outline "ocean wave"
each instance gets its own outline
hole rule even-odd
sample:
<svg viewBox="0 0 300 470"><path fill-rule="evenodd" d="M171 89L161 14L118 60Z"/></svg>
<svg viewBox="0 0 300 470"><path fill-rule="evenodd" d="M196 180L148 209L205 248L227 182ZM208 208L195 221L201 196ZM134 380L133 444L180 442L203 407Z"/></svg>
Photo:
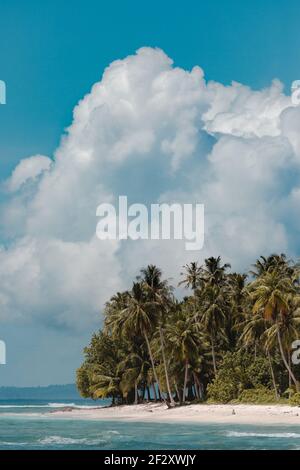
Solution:
<svg viewBox="0 0 300 470"><path fill-rule="evenodd" d="M23 408L61 408L70 407L78 409L100 408L101 408L101 406L89 405L78 405L74 403L53 403L49 402L51 403L38 405L39 404L17 405L13 404L5 405L0 405L0 409Z"/></svg>
<svg viewBox="0 0 300 470"><path fill-rule="evenodd" d="M119 432L115 430L108 430L95 437L85 438L77 437L79 438L72 437L68 437L57 435L52 435L37 439L36 441L24 442L0 441L0 447L22 447L27 446L27 447L54 446L70 446L74 445L91 446L102 446L110 442L113 438L113 436L120 436Z"/></svg>
<svg viewBox="0 0 300 470"><path fill-rule="evenodd" d="M288 432L268 433L245 432L244 432L229 431L225 433L227 437L255 437L276 438L285 438L300 439L300 433Z"/></svg>
<svg viewBox="0 0 300 470"><path fill-rule="evenodd" d="M0 446L12 446L17 447L21 446L19 447L27 446L28 444L28 442L18 442L4 441L0 441Z"/></svg>
<svg viewBox="0 0 300 470"><path fill-rule="evenodd" d="M72 403L48 403L47 407L54 408L68 407L72 407L78 409L102 408L102 406L92 405L84 405Z"/></svg>
<svg viewBox="0 0 300 470"><path fill-rule="evenodd" d="M106 439L100 438L75 438L59 436L54 435L52 436L48 436L44 438L38 440L38 444L45 446L50 445L84 445L91 446L103 444L107 443Z"/></svg>
<svg viewBox="0 0 300 470"><path fill-rule="evenodd" d="M73 403L65 404L67 403L49 403L47 404L36 405L38 404L33 405L27 404L29 405L17 405L13 404L7 405L0 405L0 409L20 408L57 408L69 406L75 407L77 406Z"/></svg>

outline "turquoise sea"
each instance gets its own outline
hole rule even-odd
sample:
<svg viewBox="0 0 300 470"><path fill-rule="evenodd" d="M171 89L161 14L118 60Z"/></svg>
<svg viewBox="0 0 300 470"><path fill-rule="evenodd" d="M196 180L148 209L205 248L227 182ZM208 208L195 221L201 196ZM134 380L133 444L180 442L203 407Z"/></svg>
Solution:
<svg viewBox="0 0 300 470"><path fill-rule="evenodd" d="M63 418L57 418L48 413L63 406L94 407L96 403L80 400L76 400L71 403L51 403L41 400L28 400L26 401L0 401L0 449L75 449L135 450L142 449L154 450L159 449L181 450L196 449L283 449L300 450L300 426L268 426L209 424L180 424L150 423L115 421L103 421L77 420L69 417Z"/></svg>

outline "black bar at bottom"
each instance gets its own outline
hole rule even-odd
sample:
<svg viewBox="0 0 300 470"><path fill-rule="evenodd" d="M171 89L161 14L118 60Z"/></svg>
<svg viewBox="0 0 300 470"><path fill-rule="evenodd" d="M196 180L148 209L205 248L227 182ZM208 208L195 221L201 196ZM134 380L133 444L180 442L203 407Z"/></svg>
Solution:
<svg viewBox="0 0 300 470"><path fill-rule="evenodd" d="M6 462L25 463L26 461L38 465L44 462L74 462L78 463L91 462L109 466L113 465L128 468L139 468L143 465L153 465L184 466L187 468L203 466L204 462L211 463L216 462L223 466L227 463L234 467L241 464L262 463L270 464L270 459L276 459L277 464L283 463L285 467L290 463L299 463L299 455L297 451L239 451L241 450L233 451L212 451L190 450L186 451L168 450L151 451L143 450L113 451L115 450L77 451L18 451L0 451L0 464Z"/></svg>

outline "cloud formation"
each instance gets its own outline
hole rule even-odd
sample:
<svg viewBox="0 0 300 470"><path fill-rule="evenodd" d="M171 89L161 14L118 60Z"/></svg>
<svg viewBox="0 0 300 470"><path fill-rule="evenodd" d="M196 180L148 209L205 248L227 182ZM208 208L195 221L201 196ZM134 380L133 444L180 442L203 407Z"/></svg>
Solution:
<svg viewBox="0 0 300 470"><path fill-rule="evenodd" d="M12 192L18 191L28 180L34 180L45 171L50 169L51 164L51 160L47 157L40 155L36 155L21 160L14 170L9 180L8 179L7 189Z"/></svg>
<svg viewBox="0 0 300 470"><path fill-rule="evenodd" d="M291 97L284 94L281 83L275 79L268 89L256 91L235 82L228 86L213 82L206 83L202 69L196 65L190 72L173 66L172 61L160 49L142 48L135 55L113 62L105 71L102 78L75 107L72 122L53 157L35 156L22 160L4 185L9 193L3 206L1 216L5 224L0 255L0 319L37 319L55 325L81 328L98 320L101 307L115 290L128 287L130 276L136 275L142 263L154 262L159 264L168 276L178 275L181 265L195 258L201 260L208 255L220 255L233 263L233 269L244 268L262 253L285 250L296 255L299 224L297 215L300 199L300 108L292 104ZM132 202L177 202L204 203L206 210L206 237L204 249L198 253L185 251L183 242L176 241L100 242L96 237L96 207L103 202L116 202L121 194L127 194Z"/></svg>

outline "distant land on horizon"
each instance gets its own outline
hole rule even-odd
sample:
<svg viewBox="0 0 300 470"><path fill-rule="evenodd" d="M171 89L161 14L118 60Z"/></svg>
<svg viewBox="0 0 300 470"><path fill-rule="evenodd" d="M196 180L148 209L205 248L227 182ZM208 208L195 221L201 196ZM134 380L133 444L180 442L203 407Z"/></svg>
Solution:
<svg viewBox="0 0 300 470"><path fill-rule="evenodd" d="M68 399L77 399L77 400L82 398L78 392L75 384L67 384L63 385L54 385L44 386L26 387L4 386L0 387L0 400L21 399L47 399L51 400Z"/></svg>

